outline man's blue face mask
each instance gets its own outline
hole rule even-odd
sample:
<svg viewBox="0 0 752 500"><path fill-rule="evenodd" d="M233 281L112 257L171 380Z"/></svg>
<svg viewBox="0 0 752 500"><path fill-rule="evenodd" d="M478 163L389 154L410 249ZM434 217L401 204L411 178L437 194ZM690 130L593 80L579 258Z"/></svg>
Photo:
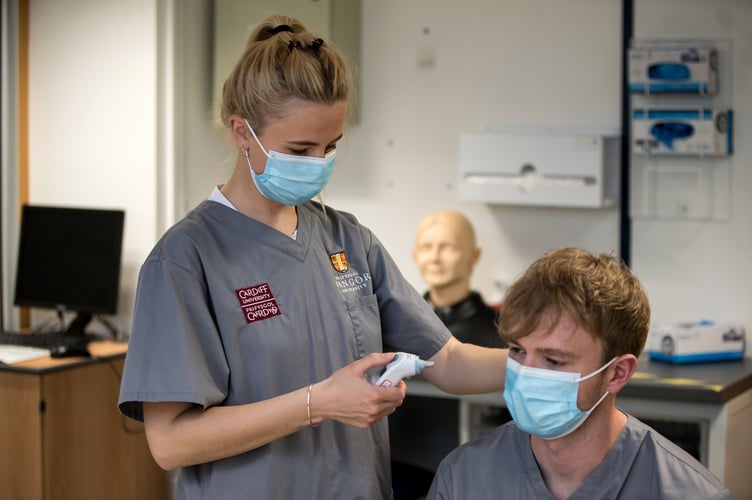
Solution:
<svg viewBox="0 0 752 500"><path fill-rule="evenodd" d="M503 397L517 427L524 431L545 439L555 439L563 437L577 429L609 393L605 392L601 398L587 411L580 410L577 406L579 383L603 371L618 358L615 357L599 369L583 377L578 373L542 369L523 366L509 357L507 363L505 387Z"/></svg>
<svg viewBox="0 0 752 500"><path fill-rule="evenodd" d="M260 193L268 199L289 206L298 205L310 200L322 191L326 185L333 171L336 150L327 153L324 158L286 154L270 150L266 150L261 143L247 120L245 120L246 125L261 149L267 157L266 165L262 174L257 174L251 166L249 155L244 150L244 156L248 164L253 181Z"/></svg>

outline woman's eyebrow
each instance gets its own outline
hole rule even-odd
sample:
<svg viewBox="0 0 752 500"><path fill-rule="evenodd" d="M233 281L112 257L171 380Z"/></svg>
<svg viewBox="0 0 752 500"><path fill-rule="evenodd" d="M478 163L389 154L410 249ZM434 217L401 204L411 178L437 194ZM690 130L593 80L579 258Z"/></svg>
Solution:
<svg viewBox="0 0 752 500"><path fill-rule="evenodd" d="M320 143L306 140L291 140L286 142L289 145L305 146L307 147L316 146ZM344 136L341 134L331 141L328 142L328 144L332 144L338 142Z"/></svg>

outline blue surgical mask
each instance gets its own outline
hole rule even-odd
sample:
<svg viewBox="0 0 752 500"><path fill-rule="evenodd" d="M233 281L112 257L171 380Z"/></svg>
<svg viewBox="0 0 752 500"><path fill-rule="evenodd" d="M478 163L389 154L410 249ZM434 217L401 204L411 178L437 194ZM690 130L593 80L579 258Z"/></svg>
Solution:
<svg viewBox="0 0 752 500"><path fill-rule="evenodd" d="M244 154L250 170L251 176L256 187L263 196L270 200L290 206L298 205L310 200L322 191L327 183L333 170L336 150L327 153L324 158L286 154L270 150L266 150L261 143L247 120L245 120L246 125L261 149L267 157L266 165L262 174L257 174L251 166L249 156Z"/></svg>
<svg viewBox="0 0 752 500"><path fill-rule="evenodd" d="M605 398L609 394L608 390L588 411L581 411L577 406L579 383L594 376L604 370L615 361L616 357L599 369L583 377L578 373L557 371L524 366L509 357L507 362L505 386L503 397L517 427L524 431L544 439L558 439L576 430Z"/></svg>

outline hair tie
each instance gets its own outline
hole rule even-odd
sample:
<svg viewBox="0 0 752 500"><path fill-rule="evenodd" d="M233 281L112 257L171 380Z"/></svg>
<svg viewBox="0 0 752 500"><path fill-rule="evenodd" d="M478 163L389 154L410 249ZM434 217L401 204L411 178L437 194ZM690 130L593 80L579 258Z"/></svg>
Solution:
<svg viewBox="0 0 752 500"><path fill-rule="evenodd" d="M292 28L288 25L284 24L281 24L271 29L271 35L275 35L281 32L293 32Z"/></svg>
<svg viewBox="0 0 752 500"><path fill-rule="evenodd" d="M314 39L310 46L314 51L318 53L320 47L324 45L324 41L320 38L315 38L317 39Z"/></svg>
<svg viewBox="0 0 752 500"><path fill-rule="evenodd" d="M290 42L288 44L288 50L290 53L296 48L301 49L301 45L299 41L297 40L290 40Z"/></svg>

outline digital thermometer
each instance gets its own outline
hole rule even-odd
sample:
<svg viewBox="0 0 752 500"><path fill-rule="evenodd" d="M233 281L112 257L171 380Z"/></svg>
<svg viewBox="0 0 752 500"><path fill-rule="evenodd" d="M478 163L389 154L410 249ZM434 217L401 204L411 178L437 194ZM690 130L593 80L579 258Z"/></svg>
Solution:
<svg viewBox="0 0 752 500"><path fill-rule="evenodd" d="M402 379L411 377L419 373L424 368L431 367L435 364L430 361L424 361L414 354L402 352L397 352L391 362L386 365L372 381L373 384L382 387L389 387L397 385Z"/></svg>

